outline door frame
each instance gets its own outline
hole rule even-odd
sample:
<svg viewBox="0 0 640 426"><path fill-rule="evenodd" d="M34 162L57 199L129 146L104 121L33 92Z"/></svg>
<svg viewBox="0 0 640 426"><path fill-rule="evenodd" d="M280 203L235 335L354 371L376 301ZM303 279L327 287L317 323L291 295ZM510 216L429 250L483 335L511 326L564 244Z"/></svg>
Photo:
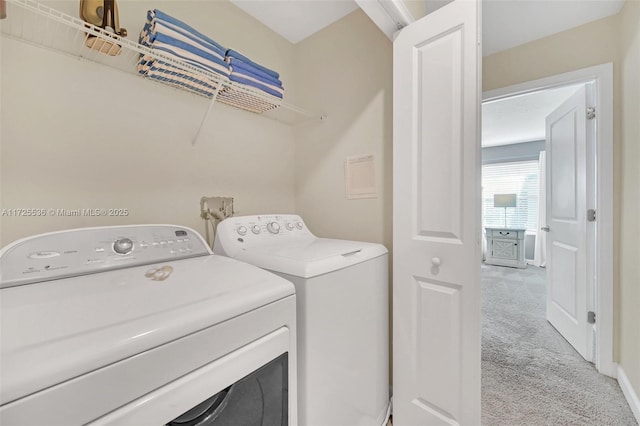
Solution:
<svg viewBox="0 0 640 426"><path fill-rule="evenodd" d="M595 207L597 214L593 233L588 232L588 245L594 248L588 252L587 271L595 271L593 280L587 280L587 291L589 302L589 309L596 311L595 344L594 352L596 369L602 374L616 378L616 368L613 358L613 326L614 304L613 296L614 290L613 255L614 210L613 145L613 63L603 64L483 92L482 102L491 101L562 86L584 83L594 83L596 111L595 149L590 152L596 158L587 159L587 165L596 169L591 171L595 176L595 192L591 197L587 193L587 200L595 200ZM590 296L595 294L595 300Z"/></svg>

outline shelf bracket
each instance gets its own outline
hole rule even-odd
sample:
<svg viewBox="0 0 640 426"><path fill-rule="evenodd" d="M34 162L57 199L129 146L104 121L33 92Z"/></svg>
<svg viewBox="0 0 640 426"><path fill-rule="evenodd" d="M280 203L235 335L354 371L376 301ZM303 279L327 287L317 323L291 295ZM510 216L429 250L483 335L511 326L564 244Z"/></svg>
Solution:
<svg viewBox="0 0 640 426"><path fill-rule="evenodd" d="M217 97L222 86L221 84L218 84L211 97L209 105L201 121L197 131L192 141L192 146L196 147L195 146L203 129L204 125L208 118L210 114L211 110L213 106L216 101Z"/></svg>

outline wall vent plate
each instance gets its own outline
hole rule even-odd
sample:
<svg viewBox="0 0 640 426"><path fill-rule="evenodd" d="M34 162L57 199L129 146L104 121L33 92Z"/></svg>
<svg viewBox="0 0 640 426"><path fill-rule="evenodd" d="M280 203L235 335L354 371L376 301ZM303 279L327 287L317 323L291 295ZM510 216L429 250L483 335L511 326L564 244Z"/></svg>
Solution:
<svg viewBox="0 0 640 426"><path fill-rule="evenodd" d="M354 199L375 198L377 197L374 154L348 157L345 160L345 186L347 199Z"/></svg>

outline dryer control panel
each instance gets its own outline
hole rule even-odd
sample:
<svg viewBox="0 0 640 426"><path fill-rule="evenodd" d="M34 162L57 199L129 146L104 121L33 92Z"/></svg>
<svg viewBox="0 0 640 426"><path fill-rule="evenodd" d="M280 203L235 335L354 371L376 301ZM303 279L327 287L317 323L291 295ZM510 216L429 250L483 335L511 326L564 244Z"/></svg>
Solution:
<svg viewBox="0 0 640 426"><path fill-rule="evenodd" d="M236 252L244 249L261 246L278 245L288 242L315 240L317 237L311 233L300 216L288 214L277 214L275 215L260 215L231 217L218 224L214 246L214 253L233 257Z"/></svg>
<svg viewBox="0 0 640 426"><path fill-rule="evenodd" d="M134 225L123 226L76 229L38 235L14 242L0 251L0 288L27 284L129 267L213 254L203 239L196 231L189 228L171 225Z"/></svg>

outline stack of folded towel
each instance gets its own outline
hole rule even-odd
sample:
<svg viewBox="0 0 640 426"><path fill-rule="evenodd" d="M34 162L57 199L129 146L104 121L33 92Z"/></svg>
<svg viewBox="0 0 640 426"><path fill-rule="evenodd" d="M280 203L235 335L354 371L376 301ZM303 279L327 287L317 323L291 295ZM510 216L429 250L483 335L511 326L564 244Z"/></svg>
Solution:
<svg viewBox="0 0 640 426"><path fill-rule="evenodd" d="M231 72L228 78L234 82L250 86L282 99L284 94L284 89L277 72L263 66L252 61L248 58L235 50L229 49L226 53L225 61L230 65Z"/></svg>
<svg viewBox="0 0 640 426"><path fill-rule="evenodd" d="M160 52L166 56L171 56L195 68L220 74L229 78L230 70L229 64L225 60L226 49L210 38L177 19L170 16L157 9L147 12L147 20L139 38L139 43ZM138 72L147 77L206 96L211 96L216 88L216 83L200 74L181 68L177 67L148 55L141 55L138 65Z"/></svg>
<svg viewBox="0 0 640 426"><path fill-rule="evenodd" d="M139 38L139 43L156 51L159 55L141 55L138 64L138 72L146 77L208 97L212 96L218 88L219 83L196 70L174 65L166 60L162 60L162 56L172 58L193 68L219 74L240 85L246 85L282 99L284 94L284 89L278 73L255 62L234 50L225 48L210 38L181 21L157 9L147 12L147 20ZM255 112L263 112L276 106L272 103L255 96L248 96L245 92L234 90L231 86L219 91L221 101L233 104Z"/></svg>

